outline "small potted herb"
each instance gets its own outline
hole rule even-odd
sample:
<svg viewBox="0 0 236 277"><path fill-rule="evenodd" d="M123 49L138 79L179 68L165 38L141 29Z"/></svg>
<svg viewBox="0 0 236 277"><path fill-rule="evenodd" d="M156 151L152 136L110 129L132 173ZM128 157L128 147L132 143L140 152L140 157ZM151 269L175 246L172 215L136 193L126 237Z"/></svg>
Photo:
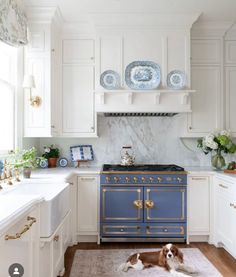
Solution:
<svg viewBox="0 0 236 277"><path fill-rule="evenodd" d="M59 157L60 153L58 148L54 145L50 145L52 146L44 146L44 154L41 156L48 160L48 167L56 167L57 165L57 161Z"/></svg>

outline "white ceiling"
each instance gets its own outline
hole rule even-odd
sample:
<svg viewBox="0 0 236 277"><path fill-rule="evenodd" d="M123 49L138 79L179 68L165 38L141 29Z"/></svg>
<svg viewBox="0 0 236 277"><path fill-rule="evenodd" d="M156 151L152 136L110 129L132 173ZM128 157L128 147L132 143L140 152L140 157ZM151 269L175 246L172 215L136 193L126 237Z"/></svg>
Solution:
<svg viewBox="0 0 236 277"><path fill-rule="evenodd" d="M178 13L182 14L191 13L202 13L201 20L204 21L232 21L236 20L236 0L23 0L26 5L45 6L59 6L64 19L69 22L85 22L88 18L87 13L167 13Z"/></svg>

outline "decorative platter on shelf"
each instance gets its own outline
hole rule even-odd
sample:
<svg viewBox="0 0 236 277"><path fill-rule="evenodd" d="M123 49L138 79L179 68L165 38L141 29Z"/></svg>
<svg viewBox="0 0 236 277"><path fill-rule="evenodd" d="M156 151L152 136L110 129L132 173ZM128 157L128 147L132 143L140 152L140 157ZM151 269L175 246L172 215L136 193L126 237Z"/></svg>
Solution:
<svg viewBox="0 0 236 277"><path fill-rule="evenodd" d="M167 76L167 86L171 89L181 90L182 89L186 86L186 76L184 72L179 70L172 70Z"/></svg>
<svg viewBox="0 0 236 277"><path fill-rule="evenodd" d="M39 166L42 168L48 168L48 160L44 159L39 161Z"/></svg>
<svg viewBox="0 0 236 277"><path fill-rule="evenodd" d="M161 73L160 66L154 62L148 61L134 61L127 66L125 70L125 79L127 86L131 88L131 89L140 90L149 90L156 89L160 85L161 77Z"/></svg>
<svg viewBox="0 0 236 277"><path fill-rule="evenodd" d="M68 160L65 158L63 157L58 160L58 165L61 167L66 167L68 164Z"/></svg>
<svg viewBox="0 0 236 277"><path fill-rule="evenodd" d="M111 70L107 70L103 72L100 77L100 84L103 88L111 90L118 89L120 88L120 78L119 74L115 71Z"/></svg>

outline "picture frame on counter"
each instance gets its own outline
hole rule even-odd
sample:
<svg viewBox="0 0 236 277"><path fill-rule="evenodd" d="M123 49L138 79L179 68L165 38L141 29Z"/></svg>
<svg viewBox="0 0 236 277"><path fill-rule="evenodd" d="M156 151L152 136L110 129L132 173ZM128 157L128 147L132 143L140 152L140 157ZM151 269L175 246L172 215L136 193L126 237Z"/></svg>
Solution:
<svg viewBox="0 0 236 277"><path fill-rule="evenodd" d="M94 160L94 155L92 145L79 145L75 146L72 146L70 147L71 159L73 162L86 161L90 161Z"/></svg>

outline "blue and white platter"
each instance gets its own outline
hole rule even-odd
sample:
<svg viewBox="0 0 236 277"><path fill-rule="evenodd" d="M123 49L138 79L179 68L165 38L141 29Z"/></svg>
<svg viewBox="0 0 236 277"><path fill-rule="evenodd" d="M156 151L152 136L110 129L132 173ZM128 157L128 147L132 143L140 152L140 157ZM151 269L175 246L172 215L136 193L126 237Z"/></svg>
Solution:
<svg viewBox="0 0 236 277"><path fill-rule="evenodd" d="M156 89L160 85L161 79L161 73L160 66L154 62L150 61L134 61L127 66L125 72L125 80L128 87L132 89L139 90L147 90Z"/></svg>
<svg viewBox="0 0 236 277"><path fill-rule="evenodd" d="M42 159L44 160L40 160L39 162L39 166L42 168L47 168L48 166L48 160L44 159L46 160Z"/></svg>
<svg viewBox="0 0 236 277"><path fill-rule="evenodd" d="M59 159L58 164L60 167L66 167L68 164L68 160L65 158L63 157Z"/></svg>
<svg viewBox="0 0 236 277"><path fill-rule="evenodd" d="M186 85L186 76L184 72L179 70L172 70L167 76L167 85L169 88L178 90L183 89Z"/></svg>
<svg viewBox="0 0 236 277"><path fill-rule="evenodd" d="M104 88L109 90L118 89L120 88L120 75L115 71L111 70L107 70L103 72L100 77L100 85Z"/></svg>

